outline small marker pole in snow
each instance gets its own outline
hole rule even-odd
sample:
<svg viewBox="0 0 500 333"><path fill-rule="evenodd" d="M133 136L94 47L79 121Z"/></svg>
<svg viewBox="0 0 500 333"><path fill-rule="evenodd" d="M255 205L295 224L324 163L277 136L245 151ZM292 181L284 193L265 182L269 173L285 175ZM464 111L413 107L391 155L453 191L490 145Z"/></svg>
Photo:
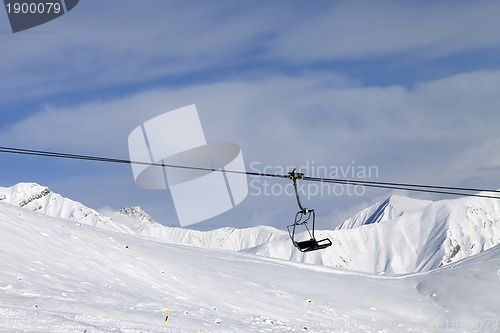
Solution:
<svg viewBox="0 0 500 333"><path fill-rule="evenodd" d="M164 327L166 327L166 324L171 311L171 310L172 309L168 308L165 320L164 321Z"/></svg>

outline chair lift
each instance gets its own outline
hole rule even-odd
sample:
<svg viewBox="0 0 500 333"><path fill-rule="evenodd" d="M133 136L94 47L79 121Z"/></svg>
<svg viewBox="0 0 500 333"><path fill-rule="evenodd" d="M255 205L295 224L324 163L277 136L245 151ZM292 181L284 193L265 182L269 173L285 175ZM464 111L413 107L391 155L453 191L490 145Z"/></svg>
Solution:
<svg viewBox="0 0 500 333"><path fill-rule="evenodd" d="M295 169L289 173L289 177L293 182L295 192L297 201L300 211L296 212L294 223L287 226L289 234L294 246L301 252L308 252L327 248L332 245L332 242L327 238L317 241L314 234L315 230L315 213L313 209L304 208L301 203L298 191L297 183L297 179L304 179L304 174L295 172ZM304 226L310 238L311 239L298 241L296 239L296 226ZM308 228L307 223L312 220L312 231Z"/></svg>

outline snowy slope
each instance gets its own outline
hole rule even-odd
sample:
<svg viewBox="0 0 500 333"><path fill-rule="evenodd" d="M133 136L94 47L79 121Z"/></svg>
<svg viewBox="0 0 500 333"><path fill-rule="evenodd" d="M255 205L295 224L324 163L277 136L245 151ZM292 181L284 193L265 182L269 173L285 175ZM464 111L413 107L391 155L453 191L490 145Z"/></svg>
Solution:
<svg viewBox="0 0 500 333"><path fill-rule="evenodd" d="M493 291L500 289L500 248L496 247L464 261L431 272L397 278L374 276L253 256L248 254L175 245L133 235L114 232L51 217L0 202L0 263L0 332L128 332L352 332L498 332L500 300ZM172 309L167 325L163 326L167 307Z"/></svg>
<svg viewBox="0 0 500 333"><path fill-rule="evenodd" d="M48 188L35 183L20 183L10 187L0 187L0 202L4 202L52 216L70 220L83 224L92 225L105 229L119 231L129 233L133 233L130 229L120 224L115 223L112 219L103 216L93 209L89 208L78 202L71 200L53 192Z"/></svg>
<svg viewBox="0 0 500 333"><path fill-rule="evenodd" d="M374 273L401 274L431 270L481 252L500 243L500 200L468 197L451 200L444 200L432 203L424 202L421 206L401 214L393 209L389 210L389 215L398 216L390 220L380 213L374 220L378 223L366 223L377 212L377 208L372 207L368 211L364 211L350 221L346 222L342 230L331 231L318 231L316 237L320 239L328 236L334 244L325 250L304 254L289 246L289 242L282 240L267 243L245 251L250 253L301 262L344 268L359 271ZM353 225L352 229L346 228Z"/></svg>

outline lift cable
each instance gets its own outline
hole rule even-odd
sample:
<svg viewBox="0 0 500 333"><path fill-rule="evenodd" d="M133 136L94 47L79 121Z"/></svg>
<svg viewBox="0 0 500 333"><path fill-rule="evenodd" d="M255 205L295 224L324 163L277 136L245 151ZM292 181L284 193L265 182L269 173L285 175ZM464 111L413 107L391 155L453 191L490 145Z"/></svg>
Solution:
<svg viewBox="0 0 500 333"><path fill-rule="evenodd" d="M500 199L500 195L498 196L483 194L485 192L494 193L500 193L500 190L459 187L404 183L371 181L348 179L332 178L314 177L304 176L303 180L307 181L356 186L401 190L462 196L467 196L487 198ZM252 176L288 179L288 175L232 170L221 169L162 163L156 162L156 163L123 159L66 153L38 150L8 147L0 146L0 153L16 154L59 158L105 162L109 163L132 164L183 169L240 174ZM483 192L481 193L464 193L466 192Z"/></svg>
<svg viewBox="0 0 500 333"><path fill-rule="evenodd" d="M379 188L399 190L405 190L414 192L418 192L442 194L461 196L466 196L486 198L496 199L500 199L500 196L496 196L478 193L470 193L451 191L444 191L448 188L463 191L480 192L484 193L485 192L500 193L500 190L489 190L483 189L479 190L475 189L459 188L426 185L421 188L415 184L406 184L388 183L392 185L384 185L387 183L381 182L369 182L345 179L347 180L339 179L315 178L304 176L303 180L346 185Z"/></svg>

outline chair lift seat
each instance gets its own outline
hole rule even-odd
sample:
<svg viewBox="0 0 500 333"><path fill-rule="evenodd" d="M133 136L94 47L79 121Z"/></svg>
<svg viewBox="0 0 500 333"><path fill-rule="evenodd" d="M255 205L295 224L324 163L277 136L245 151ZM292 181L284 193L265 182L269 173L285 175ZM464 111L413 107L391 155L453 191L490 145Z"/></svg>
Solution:
<svg viewBox="0 0 500 333"><path fill-rule="evenodd" d="M318 241L316 239L312 239L303 241L294 242L294 245L302 252L306 252L318 250L326 248L332 245L330 239L326 238Z"/></svg>

